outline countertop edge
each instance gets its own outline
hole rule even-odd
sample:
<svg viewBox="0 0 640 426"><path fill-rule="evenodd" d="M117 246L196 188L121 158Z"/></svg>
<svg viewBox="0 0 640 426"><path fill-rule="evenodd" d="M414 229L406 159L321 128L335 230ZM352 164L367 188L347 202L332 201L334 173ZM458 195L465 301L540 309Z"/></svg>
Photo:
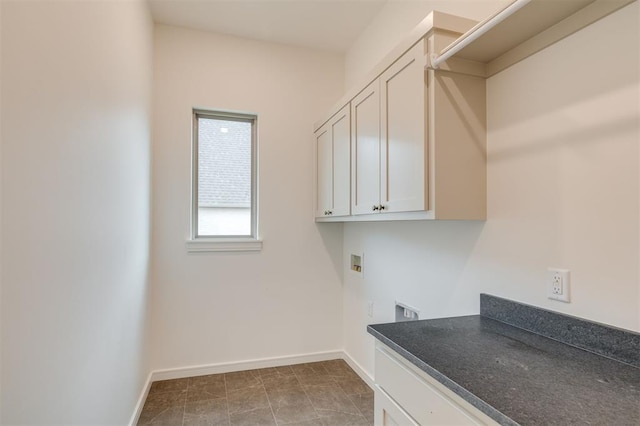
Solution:
<svg viewBox="0 0 640 426"><path fill-rule="evenodd" d="M482 412L500 424L507 426L519 426L519 424L512 419L490 405L448 377L432 367L374 329L370 326L367 326L367 331L378 340L399 354L425 373L429 375L456 394Z"/></svg>

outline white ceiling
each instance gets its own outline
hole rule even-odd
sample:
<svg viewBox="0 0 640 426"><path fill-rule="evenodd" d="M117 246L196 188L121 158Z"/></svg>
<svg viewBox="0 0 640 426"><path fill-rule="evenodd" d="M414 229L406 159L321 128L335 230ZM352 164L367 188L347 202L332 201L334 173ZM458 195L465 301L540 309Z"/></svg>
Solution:
<svg viewBox="0 0 640 426"><path fill-rule="evenodd" d="M337 52L345 52L383 6L386 0L149 0L154 22L273 42Z"/></svg>

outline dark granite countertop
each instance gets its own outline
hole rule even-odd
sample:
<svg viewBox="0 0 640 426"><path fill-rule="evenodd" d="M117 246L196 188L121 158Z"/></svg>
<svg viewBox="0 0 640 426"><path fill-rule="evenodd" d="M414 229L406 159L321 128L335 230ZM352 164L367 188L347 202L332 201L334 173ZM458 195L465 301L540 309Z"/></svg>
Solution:
<svg viewBox="0 0 640 426"><path fill-rule="evenodd" d="M593 424L600 425L640 425L640 369L631 365L598 355L480 315L462 317L372 325L367 328L372 335L469 402L500 424L545 425Z"/></svg>

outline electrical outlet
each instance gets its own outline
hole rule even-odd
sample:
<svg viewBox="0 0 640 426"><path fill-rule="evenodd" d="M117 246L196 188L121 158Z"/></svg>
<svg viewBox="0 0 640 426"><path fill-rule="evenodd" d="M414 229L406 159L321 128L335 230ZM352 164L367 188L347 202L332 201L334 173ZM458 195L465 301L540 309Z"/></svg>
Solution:
<svg viewBox="0 0 640 426"><path fill-rule="evenodd" d="M566 269L549 268L547 274L547 295L549 299L561 301L566 303L570 303L570 284L569 275L570 271Z"/></svg>
<svg viewBox="0 0 640 426"><path fill-rule="evenodd" d="M551 282L552 288L552 293L555 295L562 295L563 293L563 281L562 277L559 272L554 272L551 277L552 283Z"/></svg>

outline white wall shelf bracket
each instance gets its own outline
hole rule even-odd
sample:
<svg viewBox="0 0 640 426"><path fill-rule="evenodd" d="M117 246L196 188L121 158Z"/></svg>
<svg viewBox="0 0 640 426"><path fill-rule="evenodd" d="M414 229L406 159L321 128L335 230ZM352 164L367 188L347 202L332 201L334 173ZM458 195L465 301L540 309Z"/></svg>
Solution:
<svg viewBox="0 0 640 426"><path fill-rule="evenodd" d="M430 69L434 70L438 68L438 66L434 65L438 57L438 55L434 53L429 53L431 54L428 54L426 59L427 59L425 63L426 63L425 69Z"/></svg>
<svg viewBox="0 0 640 426"><path fill-rule="evenodd" d="M486 21L478 25L470 30L449 46L439 55L430 61L432 69L436 69L444 62L456 54L490 30L529 3L532 0L516 0L507 7L502 10Z"/></svg>

